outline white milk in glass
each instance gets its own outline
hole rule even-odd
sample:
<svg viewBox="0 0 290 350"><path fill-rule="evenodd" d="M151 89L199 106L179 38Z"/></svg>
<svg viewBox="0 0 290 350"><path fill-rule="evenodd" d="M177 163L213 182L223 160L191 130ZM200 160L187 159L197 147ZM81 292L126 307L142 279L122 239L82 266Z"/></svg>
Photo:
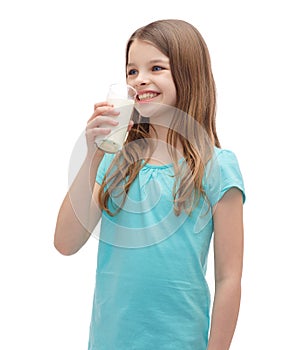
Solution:
<svg viewBox="0 0 290 350"><path fill-rule="evenodd" d="M114 117L120 123L116 126L108 125L104 125L101 127L109 127L111 130L110 134L105 136L98 136L96 139L97 146L101 149L108 153L115 153L121 150L126 139L128 134L128 128L129 122L131 118L134 106L134 100L130 99L109 98L108 101L110 104L114 105L114 109L120 113L118 116Z"/></svg>

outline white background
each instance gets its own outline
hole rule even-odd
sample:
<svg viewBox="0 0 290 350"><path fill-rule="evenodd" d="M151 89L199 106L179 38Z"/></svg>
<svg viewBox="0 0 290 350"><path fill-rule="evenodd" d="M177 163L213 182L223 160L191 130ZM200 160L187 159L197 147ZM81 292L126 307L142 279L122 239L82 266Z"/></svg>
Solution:
<svg viewBox="0 0 290 350"><path fill-rule="evenodd" d="M93 294L98 240L93 237L80 252L70 257L61 256L53 247L54 226L59 207L67 189L68 167L71 151L92 112L94 103L104 99L108 84L122 79L124 72L124 52L127 39L135 29L156 19L175 18L187 20L198 28L208 44L218 91L218 132L223 147L233 150L238 157L245 181L247 196L245 207L245 261L243 283L243 295L239 321L231 349L289 349L289 263L289 167L289 138L286 122L289 118L289 92L290 70L289 36L290 28L287 1L224 0L216 1L147 1L32 0L22 1L1 1L0 10L1 61L0 68L0 86L1 126L0 130L1 172L1 242L0 251L1 282L0 315L1 328L0 349L28 349L85 350L87 342ZM211 266L208 277L212 278Z"/></svg>

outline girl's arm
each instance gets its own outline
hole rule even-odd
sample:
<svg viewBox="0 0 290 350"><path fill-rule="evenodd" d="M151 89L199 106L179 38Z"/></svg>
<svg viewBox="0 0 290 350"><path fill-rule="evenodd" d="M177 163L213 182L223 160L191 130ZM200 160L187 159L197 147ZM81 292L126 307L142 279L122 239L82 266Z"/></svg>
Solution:
<svg viewBox="0 0 290 350"><path fill-rule="evenodd" d="M232 188L225 194L216 207L214 213L214 250L215 272L215 294L211 322L211 327L208 346L208 350L228 350L234 333L238 317L241 295L241 283L243 260L243 203L241 191L236 188Z"/></svg>
<svg viewBox="0 0 290 350"><path fill-rule="evenodd" d="M95 181L95 176L100 162L102 158L101 151L98 150L92 160L87 157L74 181L66 195L60 208L57 220L54 239L54 245L59 252L65 255L71 255L75 253L86 243L99 220L101 215L96 201L92 200L92 192L97 193L99 189L99 185ZM94 218L93 222L90 218Z"/></svg>
<svg viewBox="0 0 290 350"><path fill-rule="evenodd" d="M99 191L99 186L95 181L97 171L104 154L103 151L96 149L94 143L95 137L102 134L106 136L111 130L103 125L116 125L118 122L106 115L115 116L120 113L113 111L113 107L106 102L102 102L95 105L94 112L87 124L86 132L87 150L87 154L85 160L67 194L66 195L60 208L56 224L54 239L54 245L59 252L65 255L70 255L76 253L87 241L100 218L100 210L96 199Z"/></svg>

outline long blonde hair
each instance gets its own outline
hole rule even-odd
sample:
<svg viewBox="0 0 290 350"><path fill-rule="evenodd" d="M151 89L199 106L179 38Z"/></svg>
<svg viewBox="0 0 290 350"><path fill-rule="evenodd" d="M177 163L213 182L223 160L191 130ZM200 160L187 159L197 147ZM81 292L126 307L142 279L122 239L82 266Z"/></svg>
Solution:
<svg viewBox="0 0 290 350"><path fill-rule="evenodd" d="M184 209L189 215L198 203L201 196L205 196L202 181L206 163L212 157L213 146L220 147L215 125L216 109L216 89L211 67L210 57L206 43L197 29L186 21L172 19L155 21L135 31L128 40L126 48L126 68L128 61L128 56L131 45L135 39L143 40L152 44L169 58L171 72L176 89L177 99L176 110L181 112L176 114L172 124L168 130L167 141L174 166L175 177L173 189L174 208L177 216ZM100 207L110 215L114 215L120 210L126 199L129 188L143 166L151 157L143 158L144 150L150 148L150 138L149 129L152 130L150 123L135 111L133 119L135 123L129 134L124 148L115 158L105 177L99 193L99 199ZM108 207L110 195L118 186L122 186L123 200L113 213ZM178 164L178 158L176 148L178 141L182 146L183 155L187 165L181 170Z"/></svg>

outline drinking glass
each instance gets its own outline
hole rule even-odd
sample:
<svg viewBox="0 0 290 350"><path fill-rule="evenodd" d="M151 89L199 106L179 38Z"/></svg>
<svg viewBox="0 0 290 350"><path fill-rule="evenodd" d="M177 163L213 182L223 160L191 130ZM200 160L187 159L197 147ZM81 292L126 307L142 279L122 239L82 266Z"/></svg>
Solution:
<svg viewBox="0 0 290 350"><path fill-rule="evenodd" d="M123 145L126 140L128 133L128 126L133 113L134 104L137 93L135 89L131 86L125 83L117 83L110 85L109 90L107 96L107 101L114 106L114 109L119 112L119 116L111 116L117 119L119 123L117 126L108 125L104 125L101 127L108 127L112 130L108 135L104 135L98 136L95 140L97 147L108 153L116 153L122 149Z"/></svg>

